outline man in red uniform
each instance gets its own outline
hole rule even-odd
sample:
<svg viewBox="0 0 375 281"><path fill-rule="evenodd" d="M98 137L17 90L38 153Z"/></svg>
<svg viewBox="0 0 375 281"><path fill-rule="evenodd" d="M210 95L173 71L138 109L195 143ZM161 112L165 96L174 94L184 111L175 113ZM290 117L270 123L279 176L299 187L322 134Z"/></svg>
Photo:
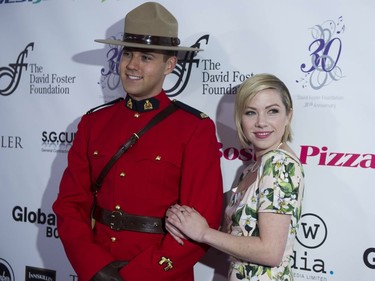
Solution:
<svg viewBox="0 0 375 281"><path fill-rule="evenodd" d="M125 19L124 40L96 40L99 42L124 46L120 67L121 80L127 96L123 99L90 111L82 117L72 146L68 155L68 164L61 181L59 195L53 206L56 215L59 234L68 258L76 272L80 281L100 281L109 280L142 281L146 280L161 281L194 281L193 267L206 252L206 246L188 241L180 246L163 228L163 218L168 208L175 203L192 206L202 214L214 229L220 225L223 193L218 146L214 122L197 110L178 102L177 110L150 129L116 161L104 176L100 176L103 169L124 142L140 130L156 115L172 103L162 88L165 77L174 70L177 60L176 51L199 51L193 48L179 46L177 22L173 15L160 4L148 2L129 12ZM91 189L92 185L96 191L95 200ZM92 227L91 213L96 222Z"/></svg>

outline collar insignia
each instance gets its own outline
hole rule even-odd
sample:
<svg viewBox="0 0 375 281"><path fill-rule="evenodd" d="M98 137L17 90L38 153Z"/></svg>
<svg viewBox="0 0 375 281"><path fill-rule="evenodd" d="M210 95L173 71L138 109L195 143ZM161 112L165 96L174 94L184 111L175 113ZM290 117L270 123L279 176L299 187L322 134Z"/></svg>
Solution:
<svg viewBox="0 0 375 281"><path fill-rule="evenodd" d="M141 112L145 112L157 109L159 108L160 102L155 98L151 98L143 100L138 101L133 99L129 96L126 96L125 100L126 104L126 107L134 111L141 113Z"/></svg>
<svg viewBox="0 0 375 281"><path fill-rule="evenodd" d="M129 99L126 104L128 108L132 109L133 108L133 104L131 99Z"/></svg>
<svg viewBox="0 0 375 281"><path fill-rule="evenodd" d="M152 110L153 108L153 107L152 103L148 100L146 100L144 104L144 110Z"/></svg>

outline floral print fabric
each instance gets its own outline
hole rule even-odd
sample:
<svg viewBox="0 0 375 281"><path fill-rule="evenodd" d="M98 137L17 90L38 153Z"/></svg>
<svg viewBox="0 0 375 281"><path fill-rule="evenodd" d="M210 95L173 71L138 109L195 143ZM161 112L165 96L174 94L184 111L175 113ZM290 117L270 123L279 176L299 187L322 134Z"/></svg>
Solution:
<svg viewBox="0 0 375 281"><path fill-rule="evenodd" d="M282 261L278 267L270 267L253 264L232 257L229 273L229 280L274 281L280 281L293 280L290 264L296 232L301 214L301 203L303 198L304 184L304 175L303 168L298 159L281 149L277 149L269 152L262 156L259 169L254 183L241 193L234 192L226 210L226 219L227 231L233 235L238 236L259 236L258 221L258 212L270 212L291 215L288 240ZM244 170L244 175L249 172L249 168Z"/></svg>

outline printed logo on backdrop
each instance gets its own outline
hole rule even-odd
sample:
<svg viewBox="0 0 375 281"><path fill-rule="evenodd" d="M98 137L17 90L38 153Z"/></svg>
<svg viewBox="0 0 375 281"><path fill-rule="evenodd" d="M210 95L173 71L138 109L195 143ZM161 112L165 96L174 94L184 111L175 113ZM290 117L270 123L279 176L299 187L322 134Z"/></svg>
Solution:
<svg viewBox="0 0 375 281"><path fill-rule="evenodd" d="M366 266L371 269L375 269L375 248L369 248L365 250L363 256L363 261Z"/></svg>
<svg viewBox="0 0 375 281"><path fill-rule="evenodd" d="M25 61L28 56L29 51L33 51L35 43L31 42L20 52L15 62L11 63L7 66L0 67L0 95L4 96L8 96L15 92L18 86L22 76L23 70L27 70L28 65Z"/></svg>
<svg viewBox="0 0 375 281"><path fill-rule="evenodd" d="M50 238L54 238L58 239L59 238L56 226L56 218L55 214L51 212L49 213L42 211L40 207L36 210L30 210L27 206L20 207L22 206L14 206L12 212L12 218L15 222L20 223L28 224L37 225L41 227L45 227L45 237Z"/></svg>
<svg viewBox="0 0 375 281"><path fill-rule="evenodd" d="M302 88L307 88L309 87L314 90L318 90L331 84L336 83L344 77L343 72L340 66L341 53L343 45L341 37L345 30L345 26L342 15L336 20L328 20L320 24L318 24L310 28L311 32L312 40L309 44L308 51L311 61L302 63L300 67L303 76L295 81L299 84L301 84ZM304 107L321 108L335 108L337 102L343 100L344 96L327 96L321 95L306 96L298 95L297 99L304 101Z"/></svg>
<svg viewBox="0 0 375 281"><path fill-rule="evenodd" d="M78 281L78 276L75 274L69 274L69 280L74 281Z"/></svg>
<svg viewBox="0 0 375 281"><path fill-rule="evenodd" d="M28 3L37 4L43 1L48 1L46 0L0 0L0 4L13 4Z"/></svg>
<svg viewBox="0 0 375 281"><path fill-rule="evenodd" d="M28 93L34 95L66 95L71 93L71 88L76 82L76 76L72 76L67 74L62 74L46 72L43 66L36 63L32 63L34 64L30 64L29 85L29 89Z"/></svg>
<svg viewBox="0 0 375 281"><path fill-rule="evenodd" d="M375 169L375 154L371 153L364 153L342 152L338 152L330 149L326 146L321 147L310 145L301 145L300 157L299 158L302 164L312 164L314 161L318 166L339 167L373 169Z"/></svg>
<svg viewBox="0 0 375 281"><path fill-rule="evenodd" d="M38 280L47 281L55 281L56 279L56 271L54 270L46 269L42 268L38 268L29 266L26 266L25 271L25 281L40 281Z"/></svg>
<svg viewBox="0 0 375 281"><path fill-rule="evenodd" d="M242 73L241 71L225 68L223 67L223 63L216 59L210 57L201 60L202 74L202 95L216 96L220 98L225 95L235 95L240 84L250 77L254 75L254 73Z"/></svg>
<svg viewBox="0 0 375 281"><path fill-rule="evenodd" d="M0 137L0 149L23 149L22 143L22 139L20 136L2 135Z"/></svg>
<svg viewBox="0 0 375 281"><path fill-rule="evenodd" d="M0 96L8 96L14 93L18 87L21 79L27 79L29 85L26 90L26 93L33 95L66 95L71 93L71 88L76 82L76 76L64 73L55 73L46 71L43 65L34 62L32 63L26 63L29 52L34 50L34 42L30 42L19 54L15 62L11 63L7 66L0 67Z"/></svg>
<svg viewBox="0 0 375 281"><path fill-rule="evenodd" d="M234 160L240 160L244 162L256 161L255 151L252 147L246 148L228 147L224 147L223 143L219 142L218 141L218 146L219 150L220 158L225 158L223 159L231 161Z"/></svg>
<svg viewBox="0 0 375 281"><path fill-rule="evenodd" d="M203 67L202 84L202 94L205 95L219 96L220 97L224 95L235 95L237 92L238 86L248 78L254 75L252 73L248 73L244 74L237 70L227 69L222 69L222 62L210 58L202 60Z"/></svg>
<svg viewBox="0 0 375 281"><path fill-rule="evenodd" d="M174 97L179 95L186 87L189 81L192 69L199 66L200 60L195 58L197 54L194 52L180 52L178 56L178 62L173 72L168 76L171 86L164 89L169 97ZM108 64L106 68L101 68L101 75L100 84L103 89L116 90L119 86L121 81L119 73L119 66L123 48L122 46L112 45L108 45L109 49L106 55ZM204 35L197 40L191 47L201 48L200 47L202 43L208 44L209 35ZM121 40L123 37L123 33L119 33L119 34L110 38L114 40ZM114 97L106 97L111 99Z"/></svg>
<svg viewBox="0 0 375 281"><path fill-rule="evenodd" d="M43 131L41 135L42 145L41 150L42 152L59 153L68 153L69 150L73 142L76 132L69 132L63 131L59 132L53 131Z"/></svg>
<svg viewBox="0 0 375 281"><path fill-rule="evenodd" d="M0 280L5 281L15 281L15 278L13 270L9 263L4 259L0 258Z"/></svg>
<svg viewBox="0 0 375 281"><path fill-rule="evenodd" d="M310 213L301 215L300 225L297 234L297 241L304 249L300 251L294 251L294 255L292 257L292 262L293 274L295 278L310 280L329 280L329 276L334 275L334 271L328 269L323 258L316 256L316 252L315 250L323 246L328 236L328 229L326 224L322 218L316 214Z"/></svg>

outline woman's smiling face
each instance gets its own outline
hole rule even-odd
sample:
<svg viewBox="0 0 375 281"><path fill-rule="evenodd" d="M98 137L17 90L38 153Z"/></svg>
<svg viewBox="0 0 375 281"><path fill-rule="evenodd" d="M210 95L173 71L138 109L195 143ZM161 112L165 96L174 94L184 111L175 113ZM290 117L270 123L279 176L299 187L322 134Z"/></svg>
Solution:
<svg viewBox="0 0 375 281"><path fill-rule="evenodd" d="M242 116L241 123L244 134L249 142L253 144L257 157L269 151L277 148L282 141L285 129L291 118L291 112L287 114L285 106L282 101L280 93L274 89L266 89L260 91L253 97L246 102L246 105Z"/></svg>

